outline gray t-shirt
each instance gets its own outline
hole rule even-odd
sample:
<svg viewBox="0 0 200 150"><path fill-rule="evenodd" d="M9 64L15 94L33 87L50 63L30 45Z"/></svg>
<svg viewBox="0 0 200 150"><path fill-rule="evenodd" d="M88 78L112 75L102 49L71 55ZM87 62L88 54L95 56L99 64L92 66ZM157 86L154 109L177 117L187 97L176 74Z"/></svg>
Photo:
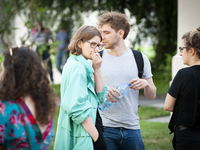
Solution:
<svg viewBox="0 0 200 150"><path fill-rule="evenodd" d="M132 52L129 48L123 55L119 56L113 56L107 53L107 50L104 50L102 58L103 60L101 66L101 70L104 82L105 85L113 87L117 87L119 85L123 83L127 83L131 80L135 78L138 78L138 71L136 62ZM99 111L103 121L103 125L105 126L112 127L121 127L129 129L140 129L139 121L139 117L137 112L138 110L138 104L139 92L138 90L136 91L132 89L129 89L128 93L116 103L110 107L110 108L103 112ZM142 79L143 78L147 78L152 77L151 68L151 66L149 61L147 57L143 54L144 66L144 71Z"/></svg>

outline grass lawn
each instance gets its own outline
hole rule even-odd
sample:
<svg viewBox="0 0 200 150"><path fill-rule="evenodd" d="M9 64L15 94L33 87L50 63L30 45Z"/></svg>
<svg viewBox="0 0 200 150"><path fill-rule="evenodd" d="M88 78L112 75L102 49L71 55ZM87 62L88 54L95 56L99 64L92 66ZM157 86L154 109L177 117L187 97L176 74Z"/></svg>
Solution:
<svg viewBox="0 0 200 150"><path fill-rule="evenodd" d="M145 150L173 150L171 142L173 137L174 136L169 134L168 125L168 123L149 122L145 120L151 118L152 118L169 115L169 113L164 111L162 108L148 107L139 106L138 113L140 117L140 122L141 132L145 147ZM54 119L54 134L56 134L57 122L58 117L59 113L59 107L58 107L55 114ZM49 150L53 150L54 141L55 135L51 143Z"/></svg>
<svg viewBox="0 0 200 150"><path fill-rule="evenodd" d="M143 140L145 146L145 150L173 150L172 143L173 134L169 134L168 123L164 123L150 122L142 120L143 121L140 121L141 132Z"/></svg>
<svg viewBox="0 0 200 150"><path fill-rule="evenodd" d="M165 109L161 108L157 108L148 106L140 106L138 110L138 113L141 121L142 120L152 118L160 117L165 116L169 116L170 114L171 113L163 110Z"/></svg>
<svg viewBox="0 0 200 150"><path fill-rule="evenodd" d="M173 137L174 136L169 134L168 123L152 122L150 122L146 121L146 119L158 117L166 116L170 115L170 112L167 112L162 109L164 108L159 108L143 106L138 108L138 113L140 117L140 122L141 132L143 140L145 146L145 150L172 150L173 148L171 142Z"/></svg>

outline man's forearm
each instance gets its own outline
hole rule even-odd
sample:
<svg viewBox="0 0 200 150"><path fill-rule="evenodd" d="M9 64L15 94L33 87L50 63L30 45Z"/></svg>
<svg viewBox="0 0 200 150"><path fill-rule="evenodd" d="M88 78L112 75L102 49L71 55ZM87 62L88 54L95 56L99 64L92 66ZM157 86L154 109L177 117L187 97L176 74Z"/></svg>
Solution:
<svg viewBox="0 0 200 150"><path fill-rule="evenodd" d="M155 85L153 85L149 84L148 86L144 88L144 96L148 99L153 100L156 96L156 89Z"/></svg>

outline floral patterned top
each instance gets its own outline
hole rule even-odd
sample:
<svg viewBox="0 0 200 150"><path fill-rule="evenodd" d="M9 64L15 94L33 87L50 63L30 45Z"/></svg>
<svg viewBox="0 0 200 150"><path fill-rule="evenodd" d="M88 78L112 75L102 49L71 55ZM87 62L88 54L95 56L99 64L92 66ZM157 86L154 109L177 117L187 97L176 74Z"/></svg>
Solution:
<svg viewBox="0 0 200 150"><path fill-rule="evenodd" d="M11 100L12 101L8 101L4 102L0 101L0 145L7 147L10 150L29 150L28 138L27 137L24 125L22 120L22 116L18 107L15 101ZM25 121L29 134L30 138L30 142L33 150L47 150L50 144L52 137L54 136L53 131L53 119L48 123L47 128L43 134L41 132L38 125L37 125L35 120L29 109L25 103L20 99L18 101L22 111L25 115L24 116Z"/></svg>

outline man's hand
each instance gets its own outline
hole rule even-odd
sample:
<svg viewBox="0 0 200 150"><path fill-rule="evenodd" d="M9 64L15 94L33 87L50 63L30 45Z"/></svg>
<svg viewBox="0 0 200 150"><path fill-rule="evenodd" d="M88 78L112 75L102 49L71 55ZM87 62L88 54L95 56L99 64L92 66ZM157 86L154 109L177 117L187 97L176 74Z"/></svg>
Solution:
<svg viewBox="0 0 200 150"><path fill-rule="evenodd" d="M148 81L144 79L137 78L133 79L128 83L133 85L130 86L131 89L138 90L143 89L147 86L149 85Z"/></svg>
<svg viewBox="0 0 200 150"><path fill-rule="evenodd" d="M133 85L130 86L131 89L137 90L144 89L144 95L146 98L151 100L155 98L156 96L156 88L153 82L153 80L151 76L150 78L144 79L137 78L133 79L128 83Z"/></svg>
<svg viewBox="0 0 200 150"><path fill-rule="evenodd" d="M120 96L121 96L120 92L115 88L107 86L108 88L108 93L107 98L110 102L115 103L118 101L112 96L115 96L119 101L120 99L119 95Z"/></svg>

